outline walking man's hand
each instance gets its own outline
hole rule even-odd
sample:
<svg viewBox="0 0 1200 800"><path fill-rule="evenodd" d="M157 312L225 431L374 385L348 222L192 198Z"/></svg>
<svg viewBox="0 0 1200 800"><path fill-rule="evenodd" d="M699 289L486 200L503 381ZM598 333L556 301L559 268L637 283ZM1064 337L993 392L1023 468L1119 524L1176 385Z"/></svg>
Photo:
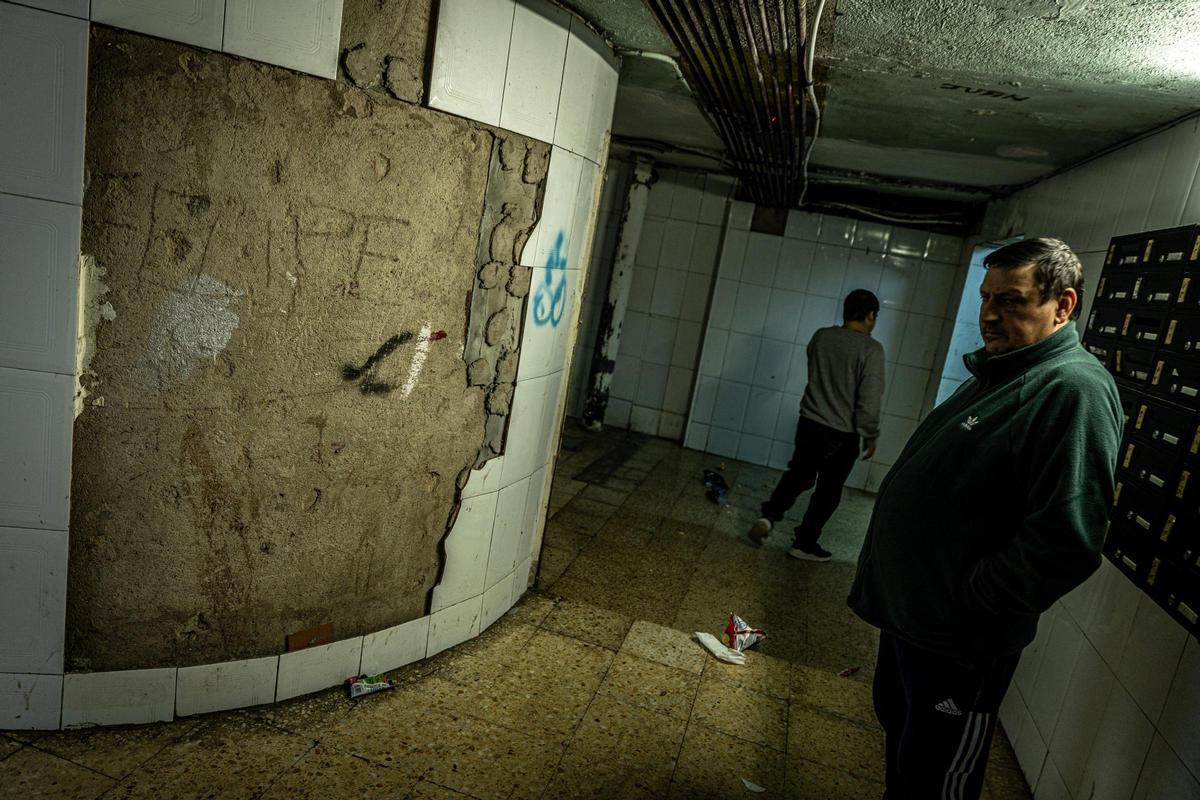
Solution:
<svg viewBox="0 0 1200 800"><path fill-rule="evenodd" d="M870 446L865 448L861 460L868 461L873 458L876 452L876 446Z"/></svg>

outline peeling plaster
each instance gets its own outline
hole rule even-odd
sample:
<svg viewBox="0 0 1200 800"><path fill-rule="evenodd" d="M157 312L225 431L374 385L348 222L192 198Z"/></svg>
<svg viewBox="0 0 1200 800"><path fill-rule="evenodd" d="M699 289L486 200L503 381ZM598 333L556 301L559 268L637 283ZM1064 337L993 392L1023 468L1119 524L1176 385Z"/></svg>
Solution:
<svg viewBox="0 0 1200 800"><path fill-rule="evenodd" d="M156 315L143 354L130 371L132 379L145 386L161 390L187 382L199 364L213 359L224 350L241 319L230 308L238 303L244 292L232 288L209 275L202 274L189 279L172 291Z"/></svg>
<svg viewBox="0 0 1200 800"><path fill-rule="evenodd" d="M96 333L101 322L113 322L117 315L115 309L107 299L111 289L101 280L108 272L98 265L93 255L83 254L80 259L79 276L79 294L75 356L75 370L76 386L73 403L73 415L76 420L85 408L85 404L92 391L84 383L85 379L93 390L100 379L90 368L96 350ZM105 400L101 395L90 402L96 406L102 406Z"/></svg>

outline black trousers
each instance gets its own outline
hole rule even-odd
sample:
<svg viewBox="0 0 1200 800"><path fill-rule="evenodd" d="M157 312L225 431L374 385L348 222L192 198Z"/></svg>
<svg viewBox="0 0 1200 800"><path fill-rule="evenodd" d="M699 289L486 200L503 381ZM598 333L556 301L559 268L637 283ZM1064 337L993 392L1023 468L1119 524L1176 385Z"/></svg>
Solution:
<svg viewBox="0 0 1200 800"><path fill-rule="evenodd" d="M977 800L980 796L998 709L1017 667L1020 653L984 660L959 659L926 651L887 633L881 633L874 683L874 707L886 736L886 789L883 800Z"/></svg>
<svg viewBox="0 0 1200 800"><path fill-rule="evenodd" d="M796 527L795 542L796 546L808 546L816 543L823 528L840 503L845 482L852 470L859 451L859 438L857 434L838 431L800 416L795 435L795 448L787 469L770 497L762 506L762 516L774 523L780 521L801 494L817 485L800 526Z"/></svg>

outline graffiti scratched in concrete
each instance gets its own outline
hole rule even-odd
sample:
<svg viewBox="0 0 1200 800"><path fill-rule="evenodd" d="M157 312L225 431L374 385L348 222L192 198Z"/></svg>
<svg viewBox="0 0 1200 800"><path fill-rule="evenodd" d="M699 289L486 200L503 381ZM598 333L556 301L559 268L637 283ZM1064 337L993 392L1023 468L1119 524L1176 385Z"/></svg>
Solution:
<svg viewBox="0 0 1200 800"><path fill-rule="evenodd" d="M548 258L545 268L543 281L539 285L533 297L532 315L534 323L539 326L551 325L556 327L561 321L565 311L567 282L565 244L565 234L560 229L555 245Z"/></svg>

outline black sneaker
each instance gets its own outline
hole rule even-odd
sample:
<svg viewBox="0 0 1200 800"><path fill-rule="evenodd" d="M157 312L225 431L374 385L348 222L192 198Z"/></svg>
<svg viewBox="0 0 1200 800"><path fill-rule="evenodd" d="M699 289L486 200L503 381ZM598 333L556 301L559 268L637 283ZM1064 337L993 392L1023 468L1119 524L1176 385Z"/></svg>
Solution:
<svg viewBox="0 0 1200 800"><path fill-rule="evenodd" d="M814 543L806 546L794 546L788 551L788 555L793 558L800 560L807 560L819 562L827 562L831 560L832 556L831 552L823 548L818 544Z"/></svg>

